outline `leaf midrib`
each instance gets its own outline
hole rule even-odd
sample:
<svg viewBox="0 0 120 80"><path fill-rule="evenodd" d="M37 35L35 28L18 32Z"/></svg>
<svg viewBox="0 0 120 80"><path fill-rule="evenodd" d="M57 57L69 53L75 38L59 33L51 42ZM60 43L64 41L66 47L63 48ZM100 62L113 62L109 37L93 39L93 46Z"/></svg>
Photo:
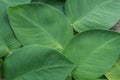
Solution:
<svg viewBox="0 0 120 80"><path fill-rule="evenodd" d="M105 43L104 43L97 48L95 49L97 50L94 50L88 54L88 55L83 61L80 65L84 65L88 60L88 59L92 58L90 56L94 55L95 53L105 46L109 43L119 38L120 38L120 37L115 37L117 38L112 38L114 39L109 40ZM76 61L79 62L79 61L80 60ZM78 59L79 59L79 58L78 57ZM79 64L79 63L78 62L78 64Z"/></svg>
<svg viewBox="0 0 120 80"><path fill-rule="evenodd" d="M114 0L109 0L111 1L104 1L106 2L99 4L101 5L96 6L96 8L92 9L89 13L85 13L87 14L82 17L74 21L72 24L73 25L80 23L80 21L87 17L89 15L96 10L101 6L102 6L109 3L113 1Z"/></svg>
<svg viewBox="0 0 120 80"><path fill-rule="evenodd" d="M43 71L47 69L57 68L68 67L72 65L58 65L54 66L50 66L48 67L38 68L33 70L20 75L10 80L16 80L21 77L26 75L27 74L33 73L37 71L42 71L43 69Z"/></svg>
<svg viewBox="0 0 120 80"><path fill-rule="evenodd" d="M57 45L59 45L58 49L59 47L62 51L63 49L63 48L61 44L49 33L44 29L42 27L38 27L39 25L27 17L19 13L15 13L17 14L25 19L38 28L42 30L46 33L47 33L48 37L49 35L51 39L52 38L54 41L54 43L55 41Z"/></svg>

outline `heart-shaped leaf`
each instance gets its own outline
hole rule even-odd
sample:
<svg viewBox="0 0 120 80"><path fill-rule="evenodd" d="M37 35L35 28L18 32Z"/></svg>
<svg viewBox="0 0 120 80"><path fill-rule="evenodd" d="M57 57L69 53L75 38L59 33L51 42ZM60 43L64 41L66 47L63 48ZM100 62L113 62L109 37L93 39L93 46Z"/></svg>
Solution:
<svg viewBox="0 0 120 80"><path fill-rule="evenodd" d="M4 2L10 6L14 6L22 4L30 3L32 1L30 0L3 0Z"/></svg>
<svg viewBox="0 0 120 80"><path fill-rule="evenodd" d="M5 42L10 49L13 48L17 48L21 46L20 44L16 39L10 27L9 20L8 22L7 9L7 4L6 4L1 0L0 1L0 36L2 36L5 41Z"/></svg>
<svg viewBox="0 0 120 80"><path fill-rule="evenodd" d="M76 31L80 32L91 29L108 29L110 28L118 22L120 18L120 0L67 0L65 6L65 13L66 15L70 20L73 26Z"/></svg>
<svg viewBox="0 0 120 80"><path fill-rule="evenodd" d="M64 52L65 57L66 56L72 61L76 64L76 68L72 73L75 80L84 80L86 79L95 80L104 74L110 69L117 59L119 55L120 51L120 34L115 32L104 30L89 30L77 35L74 39L73 38L67 47Z"/></svg>
<svg viewBox="0 0 120 80"><path fill-rule="evenodd" d="M49 4L63 11L63 7L64 7L65 0L32 0L32 2L41 2Z"/></svg>
<svg viewBox="0 0 120 80"><path fill-rule="evenodd" d="M109 80L120 80L120 58L119 58L115 65L114 65L110 71L108 71L106 75Z"/></svg>
<svg viewBox="0 0 120 80"><path fill-rule="evenodd" d="M15 52L7 57L4 62L4 72L5 70L4 74L5 80L65 80L66 78L70 73L74 67L74 65L65 57L60 53L56 51L46 47L40 46L27 46L25 47L24 47L20 49L19 49Z"/></svg>
<svg viewBox="0 0 120 80"><path fill-rule="evenodd" d="M66 18L64 14L58 10L53 7L50 6L46 4L40 3L29 3L31 4L22 5L14 7L11 7L8 9L9 17L11 24L16 36L23 45L38 44L47 46L55 48L58 50L62 51L64 46L66 46L73 36L73 33L72 28L69 22Z"/></svg>

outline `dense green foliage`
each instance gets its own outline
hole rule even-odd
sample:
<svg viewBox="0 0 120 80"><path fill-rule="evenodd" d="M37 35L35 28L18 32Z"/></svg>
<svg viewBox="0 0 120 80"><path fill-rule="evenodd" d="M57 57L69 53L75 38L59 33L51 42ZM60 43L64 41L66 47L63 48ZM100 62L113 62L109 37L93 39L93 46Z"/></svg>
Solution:
<svg viewBox="0 0 120 80"><path fill-rule="evenodd" d="M120 80L120 40L120 33L110 30L120 19L120 0L0 0L0 79L11 80Z"/></svg>

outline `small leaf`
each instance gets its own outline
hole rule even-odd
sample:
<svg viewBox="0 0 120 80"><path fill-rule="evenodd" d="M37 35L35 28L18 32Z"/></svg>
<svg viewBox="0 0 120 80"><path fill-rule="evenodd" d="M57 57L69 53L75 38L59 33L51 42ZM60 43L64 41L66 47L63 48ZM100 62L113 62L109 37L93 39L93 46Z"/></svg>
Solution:
<svg viewBox="0 0 120 80"><path fill-rule="evenodd" d="M120 57L114 66L113 66L111 70L106 73L106 77L110 80L120 80Z"/></svg>
<svg viewBox="0 0 120 80"><path fill-rule="evenodd" d="M42 45L48 46L56 49L60 51L62 51L65 46L66 46L73 36L73 33L72 28L69 22L63 13L53 7L50 6L42 3L29 3L31 4L22 5L14 7L11 7L8 9L9 17L12 27L18 40L24 45L29 45L33 44Z"/></svg>
<svg viewBox="0 0 120 80"><path fill-rule="evenodd" d="M89 30L77 35L74 39L73 38L67 47L64 52L64 55L70 59L76 66L76 70L75 68L72 74L75 79L76 80L84 80L88 79L89 80L93 80L98 78L105 74L113 65L116 61L119 56L120 50L120 34L115 32L104 30Z"/></svg>
<svg viewBox="0 0 120 80"><path fill-rule="evenodd" d="M108 29L110 28L118 22L120 18L120 0L67 0L65 6L65 13L68 18L69 18L75 30L79 32L85 31L91 29Z"/></svg>
<svg viewBox="0 0 120 80"><path fill-rule="evenodd" d="M15 52L7 57L4 62L4 72L5 70L4 74L5 80L65 80L66 78L70 73L74 67L74 65L65 57L60 53L56 51L46 47L40 46L27 46L25 47L24 47L20 49L19 49Z"/></svg>
<svg viewBox="0 0 120 80"><path fill-rule="evenodd" d="M14 6L22 4L30 3L32 1L30 0L3 0L4 2L10 6Z"/></svg>

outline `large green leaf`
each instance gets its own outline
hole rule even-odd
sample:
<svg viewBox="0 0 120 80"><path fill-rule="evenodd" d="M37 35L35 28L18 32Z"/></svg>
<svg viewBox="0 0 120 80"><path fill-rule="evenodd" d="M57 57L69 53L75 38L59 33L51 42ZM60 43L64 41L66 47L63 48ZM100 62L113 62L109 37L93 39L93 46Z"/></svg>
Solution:
<svg viewBox="0 0 120 80"><path fill-rule="evenodd" d="M44 45L47 46L51 47L56 48L59 50L61 50L63 49L62 46L65 47L69 41L70 41L73 36L73 33L72 28L69 22L66 18L63 13L53 7L50 6L42 3L29 3L31 4L17 6L15 7L11 7L8 9L9 17L11 24L16 36L23 45L36 44Z"/></svg>
<svg viewBox="0 0 120 80"><path fill-rule="evenodd" d="M65 80L65 79L70 73L74 67L74 65L65 57L60 53L59 53L56 51L46 47L40 46L28 46L24 47L18 50L11 55L10 55L5 59L4 64L4 71L5 69L4 75L6 76L4 76L6 80Z"/></svg>
<svg viewBox="0 0 120 80"><path fill-rule="evenodd" d="M22 4L30 3L32 1L30 0L3 0L3 2L4 2L10 6L14 6Z"/></svg>
<svg viewBox="0 0 120 80"><path fill-rule="evenodd" d="M0 36L2 36L6 43L9 48L17 48L21 45L20 44L16 39L14 36L14 35L10 27L7 15L7 4L6 4L1 0L0 1Z"/></svg>
<svg viewBox="0 0 120 80"><path fill-rule="evenodd" d="M75 30L78 30L76 31L80 32L91 29L108 29L110 28L118 22L120 18L120 0L67 0L65 6L65 13L68 18L69 18Z"/></svg>
<svg viewBox="0 0 120 80"><path fill-rule="evenodd" d="M109 80L120 80L120 57L116 63L109 72L108 71L106 75Z"/></svg>
<svg viewBox="0 0 120 80"><path fill-rule="evenodd" d="M93 80L98 78L107 72L112 66L115 62L119 56L120 50L120 34L115 32L104 30L89 30L77 35L74 39L71 40L71 41L67 47L64 52L65 57L66 56L72 61L76 64L76 68L73 72L73 77L77 80L79 80L89 79Z"/></svg>
<svg viewBox="0 0 120 80"><path fill-rule="evenodd" d="M32 2L41 2L49 4L61 10L63 10L64 5L65 1L66 0L32 0Z"/></svg>

